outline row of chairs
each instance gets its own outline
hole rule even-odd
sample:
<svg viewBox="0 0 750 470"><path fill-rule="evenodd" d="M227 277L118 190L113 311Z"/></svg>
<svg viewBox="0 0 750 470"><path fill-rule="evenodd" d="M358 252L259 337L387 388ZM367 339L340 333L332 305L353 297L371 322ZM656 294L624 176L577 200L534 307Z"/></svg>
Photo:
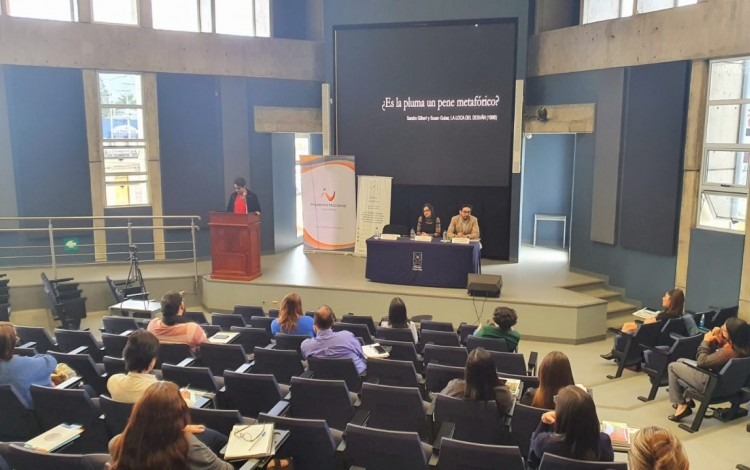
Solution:
<svg viewBox="0 0 750 470"><path fill-rule="evenodd" d="M0 321L10 321L11 306L10 304L9 279L5 278L8 276L6 274L0 273Z"/></svg>
<svg viewBox="0 0 750 470"><path fill-rule="evenodd" d="M71 330L79 330L81 319L86 317L86 298L82 296L82 291L79 287L78 283L72 282L74 278L53 279L49 279L43 271L41 277L44 291L48 301L53 321L60 323L63 328Z"/></svg>

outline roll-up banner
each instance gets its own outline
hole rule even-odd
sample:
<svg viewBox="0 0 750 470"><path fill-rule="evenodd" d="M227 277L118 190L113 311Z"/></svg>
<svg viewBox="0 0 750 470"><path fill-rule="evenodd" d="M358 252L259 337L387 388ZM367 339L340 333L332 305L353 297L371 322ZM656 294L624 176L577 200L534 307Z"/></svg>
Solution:
<svg viewBox="0 0 750 470"><path fill-rule="evenodd" d="M313 250L351 252L355 244L355 219L356 215L355 204L355 160L353 156L300 156L301 167L303 220L305 252Z"/></svg>
<svg viewBox="0 0 750 470"><path fill-rule="evenodd" d="M357 222L355 256L367 256L366 240L376 233L381 233L384 226L390 223L391 191L392 177L370 176L358 176L357 215Z"/></svg>

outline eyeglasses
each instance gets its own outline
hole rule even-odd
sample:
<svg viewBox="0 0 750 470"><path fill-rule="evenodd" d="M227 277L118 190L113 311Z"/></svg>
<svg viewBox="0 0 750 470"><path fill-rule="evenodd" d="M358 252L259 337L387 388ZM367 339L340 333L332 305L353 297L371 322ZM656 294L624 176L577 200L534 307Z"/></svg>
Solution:
<svg viewBox="0 0 750 470"><path fill-rule="evenodd" d="M246 430L253 425L248 425L234 432L234 437L244 440L248 442L254 442L263 437L267 434L266 429L266 424L263 424L261 429L253 436L249 431L247 433Z"/></svg>

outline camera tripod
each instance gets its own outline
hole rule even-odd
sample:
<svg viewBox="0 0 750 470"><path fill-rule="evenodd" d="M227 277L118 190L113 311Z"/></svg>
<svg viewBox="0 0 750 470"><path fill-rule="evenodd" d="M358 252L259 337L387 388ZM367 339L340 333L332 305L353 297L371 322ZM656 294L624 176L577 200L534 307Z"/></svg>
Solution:
<svg viewBox="0 0 750 470"><path fill-rule="evenodd" d="M126 298L141 299L147 299L148 295L143 278L139 263L136 245L130 245L129 247L130 257L129 255L130 266L129 271L123 291L123 293Z"/></svg>

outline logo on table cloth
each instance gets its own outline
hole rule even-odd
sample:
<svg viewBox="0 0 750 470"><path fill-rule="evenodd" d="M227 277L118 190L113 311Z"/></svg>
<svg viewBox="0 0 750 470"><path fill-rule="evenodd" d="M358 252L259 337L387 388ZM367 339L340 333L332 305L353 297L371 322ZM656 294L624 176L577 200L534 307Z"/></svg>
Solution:
<svg viewBox="0 0 750 470"><path fill-rule="evenodd" d="M412 270L415 271L422 271L423 265L423 253L421 252L413 252L413 261Z"/></svg>
<svg viewBox="0 0 750 470"><path fill-rule="evenodd" d="M322 195L324 197L329 201L327 202L333 202L336 196L336 192L335 189L331 195L328 194L328 193L324 187L324 189Z"/></svg>

